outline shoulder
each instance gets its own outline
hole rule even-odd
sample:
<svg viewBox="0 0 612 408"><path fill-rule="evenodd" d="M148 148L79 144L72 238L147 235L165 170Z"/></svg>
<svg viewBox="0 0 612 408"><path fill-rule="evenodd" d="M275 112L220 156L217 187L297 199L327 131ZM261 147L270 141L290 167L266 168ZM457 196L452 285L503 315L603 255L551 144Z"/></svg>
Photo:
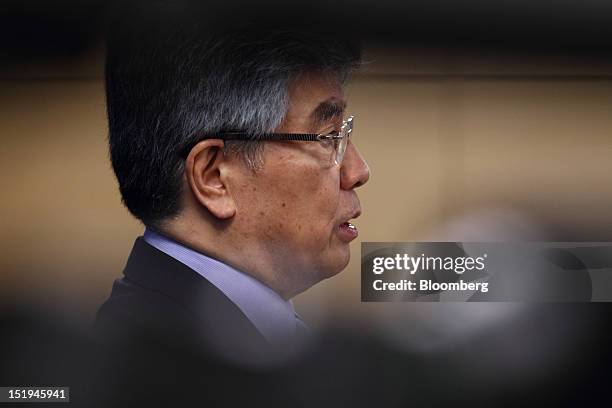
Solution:
<svg viewBox="0 0 612 408"><path fill-rule="evenodd" d="M244 352L248 353L257 352L270 347L263 337L237 306L226 297L221 291L203 277L180 262L147 244L141 239L137 239L125 268L123 277L115 281L110 296L99 309L96 321L96 331L101 338L120 342L135 338L145 338L149 341L170 342L182 345L188 344L208 352L223 353L227 350L232 354Z"/></svg>
<svg viewBox="0 0 612 408"><path fill-rule="evenodd" d="M182 327L181 332L196 326L197 322L193 315L185 308L162 293L145 288L124 277L115 281L110 297L99 308L96 318L96 324L99 329L125 333L139 331L148 331L157 329L161 332L168 331L175 331Z"/></svg>

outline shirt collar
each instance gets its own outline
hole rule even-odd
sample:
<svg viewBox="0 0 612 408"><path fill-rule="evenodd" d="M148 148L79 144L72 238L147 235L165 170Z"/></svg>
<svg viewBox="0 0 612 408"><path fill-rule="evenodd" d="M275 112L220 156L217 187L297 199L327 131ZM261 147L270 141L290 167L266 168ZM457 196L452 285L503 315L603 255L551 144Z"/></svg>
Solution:
<svg viewBox="0 0 612 408"><path fill-rule="evenodd" d="M210 282L229 298L246 316L269 342L273 344L282 344L293 340L296 335L296 321L295 312L292 302L284 300L278 294L258 280L247 274L235 269L228 265L185 246L151 229L146 228L143 238L146 242L192 269Z"/></svg>

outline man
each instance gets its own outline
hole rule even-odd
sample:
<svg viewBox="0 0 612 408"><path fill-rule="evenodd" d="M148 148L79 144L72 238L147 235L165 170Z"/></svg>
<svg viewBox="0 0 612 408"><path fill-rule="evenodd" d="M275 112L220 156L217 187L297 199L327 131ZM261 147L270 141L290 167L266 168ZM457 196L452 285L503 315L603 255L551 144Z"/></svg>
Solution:
<svg viewBox="0 0 612 408"><path fill-rule="evenodd" d="M136 240L122 278L116 281L110 297L98 312L98 326L113 333L137 330L149 339L165 337L204 347L214 354L242 361L292 348L307 329L293 309L291 298L345 268L349 260L349 244L358 234L352 222L361 212L355 189L368 181L370 171L352 141L353 119L348 117L342 86L350 70L358 64L358 56L351 47L339 41L303 32L253 29L214 30L204 35L197 26L186 25L144 37L124 37L109 46L106 71L106 82L111 160L125 205L146 227L144 235Z"/></svg>

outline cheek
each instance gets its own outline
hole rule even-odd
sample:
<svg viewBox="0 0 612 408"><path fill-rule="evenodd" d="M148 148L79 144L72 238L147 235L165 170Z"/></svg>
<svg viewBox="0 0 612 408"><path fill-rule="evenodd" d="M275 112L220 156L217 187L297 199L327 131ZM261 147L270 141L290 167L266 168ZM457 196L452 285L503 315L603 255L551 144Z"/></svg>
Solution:
<svg viewBox="0 0 612 408"><path fill-rule="evenodd" d="M321 167L303 166L290 173L282 172L265 186L259 185L257 197L253 197L252 202L259 202L259 211L257 215L264 224L262 228L266 233L268 239L281 239L287 241L298 241L303 245L313 246L325 244L335 224L337 214L339 198L339 184L338 176L332 172L321 172Z"/></svg>
<svg viewBox="0 0 612 408"><path fill-rule="evenodd" d="M305 171L304 176L290 181L288 185L293 187L279 192L280 204L280 214L286 223L295 225L298 230L297 232L315 234L322 229L327 229L334 223L337 210L339 193L338 188L333 178L321 178L317 173L307 176Z"/></svg>
<svg viewBox="0 0 612 408"><path fill-rule="evenodd" d="M324 245L328 242L336 221L340 194L339 173L338 169L322 165L320 157L314 154L287 148L281 145L266 145L266 155L263 168L255 173L248 171L241 172L235 180L236 189L232 191L237 207L237 216L235 221L245 233L277 247L296 246L302 245L315 249L317 244Z"/></svg>

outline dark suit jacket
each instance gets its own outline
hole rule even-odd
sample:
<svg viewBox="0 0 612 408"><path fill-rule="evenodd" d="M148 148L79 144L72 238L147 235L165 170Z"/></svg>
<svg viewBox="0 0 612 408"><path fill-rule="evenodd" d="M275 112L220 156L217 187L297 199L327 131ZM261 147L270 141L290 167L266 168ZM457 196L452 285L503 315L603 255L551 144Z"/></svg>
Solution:
<svg viewBox="0 0 612 408"><path fill-rule="evenodd" d="M106 394L103 398L105 406L196 406L244 406L259 405L273 407L300 406L287 384L286 367L268 365L277 354L237 306L212 284L193 270L138 238L135 243L126 265L123 277L115 281L110 297L99 309L96 322L96 331L101 339L99 381Z"/></svg>
<svg viewBox="0 0 612 408"><path fill-rule="evenodd" d="M196 352L200 352L228 360L237 361L261 358L270 350L270 345L236 305L206 279L190 268L138 238L135 243L126 265L123 277L115 281L110 297L100 308L97 318L97 329L104 338L119 343L145 335L148 343L161 346L172 345L191 348Z"/></svg>

